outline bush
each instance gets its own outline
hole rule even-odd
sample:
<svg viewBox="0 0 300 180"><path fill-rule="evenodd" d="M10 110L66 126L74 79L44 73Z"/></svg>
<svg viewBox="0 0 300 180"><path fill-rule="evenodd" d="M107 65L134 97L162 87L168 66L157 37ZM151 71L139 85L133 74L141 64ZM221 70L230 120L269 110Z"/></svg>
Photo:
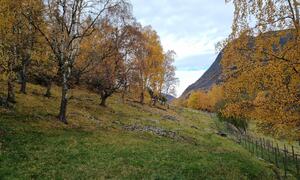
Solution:
<svg viewBox="0 0 300 180"><path fill-rule="evenodd" d="M231 124L237 128L240 132L241 134L246 133L249 125L248 122L248 120L244 118L228 117L223 116L222 113L218 113L217 115L219 119L220 120Z"/></svg>

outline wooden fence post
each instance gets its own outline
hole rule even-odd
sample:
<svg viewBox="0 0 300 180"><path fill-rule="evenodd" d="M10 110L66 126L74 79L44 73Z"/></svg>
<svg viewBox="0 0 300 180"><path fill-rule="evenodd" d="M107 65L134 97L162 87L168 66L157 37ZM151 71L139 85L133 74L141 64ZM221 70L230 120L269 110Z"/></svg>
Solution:
<svg viewBox="0 0 300 180"><path fill-rule="evenodd" d="M275 157L276 165L279 169L278 157L279 153L278 155L279 149L278 143L277 142L277 147L275 147Z"/></svg>
<svg viewBox="0 0 300 180"><path fill-rule="evenodd" d="M247 147L248 151L252 152L250 150L250 145L249 136L246 137L247 143Z"/></svg>
<svg viewBox="0 0 300 180"><path fill-rule="evenodd" d="M258 141L256 139L255 142L256 155L259 156L258 145Z"/></svg>
<svg viewBox="0 0 300 180"><path fill-rule="evenodd" d="M273 153L274 156L270 157L272 158L272 162L273 162L273 159L275 163L275 156L273 142L272 140L271 142L271 152L270 150L271 156ZM273 158L274 157L274 159Z"/></svg>
<svg viewBox="0 0 300 180"><path fill-rule="evenodd" d="M249 148L250 153L252 153L251 148L251 138L252 137L248 136L248 140L249 144L248 142Z"/></svg>
<svg viewBox="0 0 300 180"><path fill-rule="evenodd" d="M249 135L249 150L252 154L252 139Z"/></svg>
<svg viewBox="0 0 300 180"><path fill-rule="evenodd" d="M270 148L270 141L268 139L267 144L267 151L269 162L271 162Z"/></svg>
<svg viewBox="0 0 300 180"><path fill-rule="evenodd" d="M244 146L244 138L245 137L241 136L241 146Z"/></svg>
<svg viewBox="0 0 300 180"><path fill-rule="evenodd" d="M251 141L253 153L255 156L255 142L254 144L255 139L253 138Z"/></svg>
<svg viewBox="0 0 300 180"><path fill-rule="evenodd" d="M248 150L249 151L251 152L250 147L250 139L248 135L247 138L248 148L247 146Z"/></svg>
<svg viewBox="0 0 300 180"><path fill-rule="evenodd" d="M298 159L298 155L296 154L295 156L296 164L297 178L300 178L299 167Z"/></svg>
<svg viewBox="0 0 300 180"><path fill-rule="evenodd" d="M265 139L265 138L262 139L262 143L263 149L262 147L263 151L263 158L264 160L266 146Z"/></svg>
<svg viewBox="0 0 300 180"><path fill-rule="evenodd" d="M288 149L287 151L286 146L284 143L284 154L283 159L284 167L285 177L287 177L287 155Z"/></svg>
<svg viewBox="0 0 300 180"><path fill-rule="evenodd" d="M252 154L252 137L249 136L249 150Z"/></svg>
<svg viewBox="0 0 300 180"><path fill-rule="evenodd" d="M260 146L261 154L261 158L264 159L263 151L262 140L260 137Z"/></svg>
<svg viewBox="0 0 300 180"><path fill-rule="evenodd" d="M292 146L292 151L293 161L295 161L295 155L294 146Z"/></svg>

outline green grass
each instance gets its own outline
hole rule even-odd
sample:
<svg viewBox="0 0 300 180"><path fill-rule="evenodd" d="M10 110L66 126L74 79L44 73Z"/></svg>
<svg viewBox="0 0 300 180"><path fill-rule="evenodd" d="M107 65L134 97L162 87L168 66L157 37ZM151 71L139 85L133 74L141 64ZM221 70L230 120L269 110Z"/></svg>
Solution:
<svg viewBox="0 0 300 180"><path fill-rule="evenodd" d="M68 111L69 125L58 123L55 117L57 113L59 102L59 88L54 88L54 98L47 99L42 96L43 88L31 84L27 95L17 94L17 105L11 110L0 108L0 179L275 179L274 167L257 159L240 146L229 140L216 135L216 127L215 122L209 114L183 109L177 109L163 110L134 103L123 104L118 95L111 98L108 102L108 108L99 107L99 98L96 94L83 90L73 90ZM196 145L187 141L182 141L160 136L146 132L135 132L124 130L123 125L153 126L176 132L179 135L194 139L197 143ZM176 117L176 121L167 120L165 115ZM4 85L0 83L0 94L5 92Z"/></svg>
<svg viewBox="0 0 300 180"><path fill-rule="evenodd" d="M268 140L274 142L274 144L278 144L278 145L280 149L284 149L284 145L288 146L290 149L288 150L291 151L291 149L290 147L293 146L294 148L294 152L298 154L300 154L300 145L299 141L295 141L288 139L283 138L285 137L277 137L275 138L271 135L267 135L262 133L257 126L255 122L250 122L249 125L249 131L250 131L252 136L256 137L265 138L263 139Z"/></svg>

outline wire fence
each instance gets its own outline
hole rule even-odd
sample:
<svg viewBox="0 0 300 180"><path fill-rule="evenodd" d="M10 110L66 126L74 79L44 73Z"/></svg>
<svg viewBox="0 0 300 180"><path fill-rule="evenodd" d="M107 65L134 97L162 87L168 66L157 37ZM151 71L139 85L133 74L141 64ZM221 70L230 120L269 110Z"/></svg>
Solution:
<svg viewBox="0 0 300 180"><path fill-rule="evenodd" d="M299 170L300 166L300 155L296 153L295 152L295 147L293 146L288 145L284 144L284 148L280 148L278 144L270 140L267 140L263 138L259 138L248 135L234 134L230 134L234 136L234 140L245 148L254 155L267 161L273 164L278 168L282 169L284 172L284 177L287 177L289 173L296 177L296 178L300 180L300 174Z"/></svg>

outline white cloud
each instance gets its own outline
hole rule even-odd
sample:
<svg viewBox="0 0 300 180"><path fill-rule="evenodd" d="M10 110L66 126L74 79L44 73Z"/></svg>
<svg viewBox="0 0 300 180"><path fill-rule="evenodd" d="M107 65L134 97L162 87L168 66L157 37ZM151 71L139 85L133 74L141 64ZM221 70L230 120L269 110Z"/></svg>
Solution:
<svg viewBox="0 0 300 180"><path fill-rule="evenodd" d="M203 32L203 35L189 37L187 36L183 37L179 37L173 34L166 35L161 37L162 44L165 49L173 50L176 52L177 56L177 61L179 61L189 57L206 54L213 54L215 51L215 44L219 41L223 39L222 37L218 37L216 38L212 36L207 33L205 35ZM217 29L213 29L212 31L217 31Z"/></svg>
<svg viewBox="0 0 300 180"><path fill-rule="evenodd" d="M191 70L208 68L210 64L212 64L215 53L215 44L219 41L227 37L231 30L231 26L233 15L233 5L225 5L225 1L199 0L131 0L133 7L133 12L139 22L140 22L144 25L151 25L158 33L161 38L162 45L165 50L173 50L177 53L176 64L178 70ZM186 87L198 79L202 75L204 71L178 71L177 74L181 81L181 84L178 89L178 94L182 93Z"/></svg>
<svg viewBox="0 0 300 180"><path fill-rule="evenodd" d="M176 71L176 77L179 78L180 84L178 88L177 89L177 95L178 97L181 96L181 95L187 87L197 81L205 72L205 70L198 70L196 71Z"/></svg>

